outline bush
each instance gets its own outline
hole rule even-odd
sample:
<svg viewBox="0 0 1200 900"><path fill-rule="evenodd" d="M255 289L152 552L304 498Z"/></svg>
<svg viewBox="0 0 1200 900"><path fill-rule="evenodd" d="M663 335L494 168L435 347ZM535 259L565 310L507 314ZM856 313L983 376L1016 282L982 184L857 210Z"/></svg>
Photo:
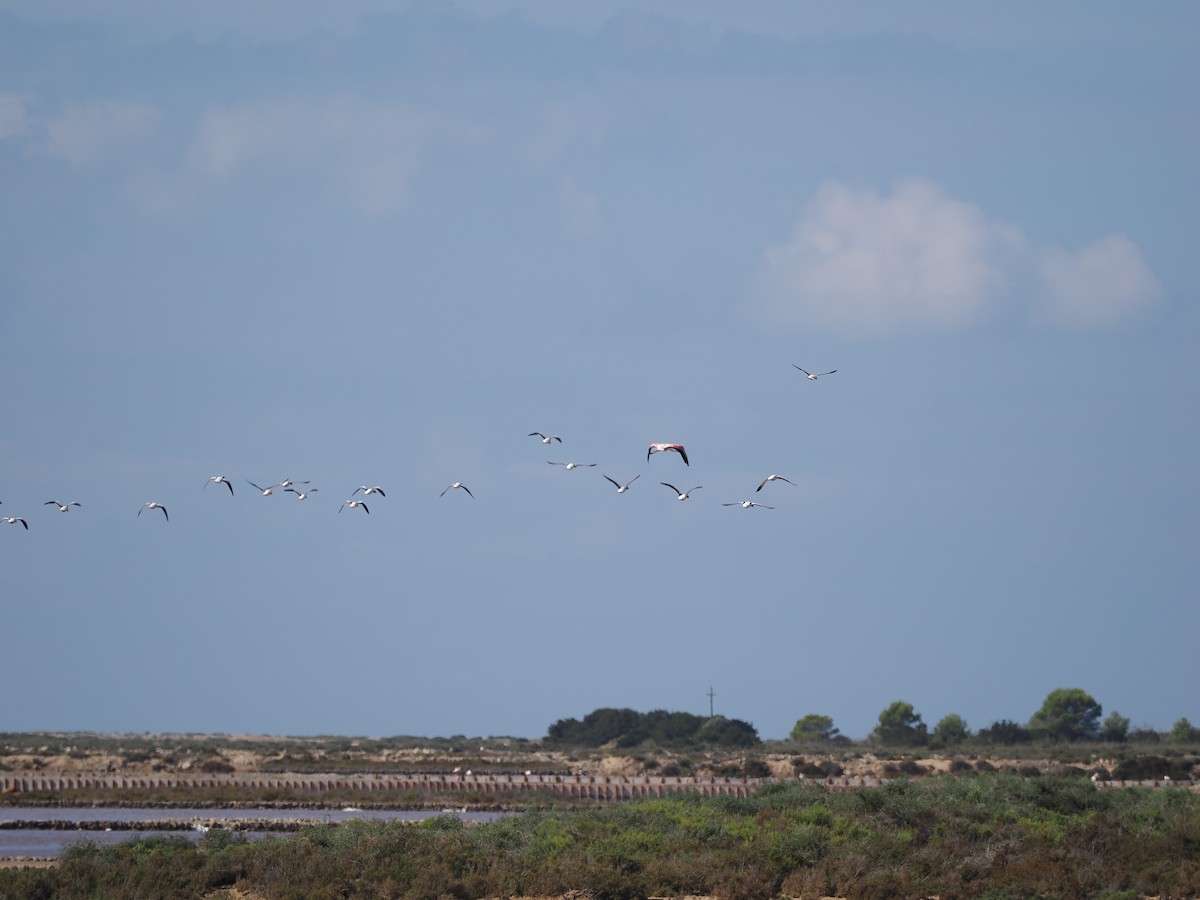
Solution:
<svg viewBox="0 0 1200 900"><path fill-rule="evenodd" d="M532 812L486 825L464 827L458 819L435 819L421 826L361 820L340 825L315 827L290 838L240 842L208 837L197 848L184 838L134 841L100 849L85 842L65 852L57 869L0 869L0 897L200 897L235 885L246 894L287 898L381 896L401 898L484 897L578 894L600 898L711 895L737 900L781 896L1116 896L1118 891L1136 891L1138 896L1196 896L1200 891L1200 871L1192 849L1200 845L1200 796L1181 790L1097 790L1084 778L983 775L972 778L900 779L882 788L840 792L794 782L768 782L751 796L704 799L696 795L637 801L567 813Z"/></svg>
<svg viewBox="0 0 1200 900"><path fill-rule="evenodd" d="M844 768L832 759L824 759L814 763L801 758L797 758L792 761L793 772L797 775L803 775L809 778L818 778L837 777L844 774Z"/></svg>
<svg viewBox="0 0 1200 900"><path fill-rule="evenodd" d="M768 765L763 761L759 759L750 759L745 762L744 769L745 776L751 778L769 778L771 775L771 771Z"/></svg>
<svg viewBox="0 0 1200 900"><path fill-rule="evenodd" d="M1157 755L1138 755L1119 762L1112 774L1115 780L1159 780L1165 777L1175 780L1185 780L1191 777L1192 768L1196 763L1195 759L1181 757L1169 758Z"/></svg>

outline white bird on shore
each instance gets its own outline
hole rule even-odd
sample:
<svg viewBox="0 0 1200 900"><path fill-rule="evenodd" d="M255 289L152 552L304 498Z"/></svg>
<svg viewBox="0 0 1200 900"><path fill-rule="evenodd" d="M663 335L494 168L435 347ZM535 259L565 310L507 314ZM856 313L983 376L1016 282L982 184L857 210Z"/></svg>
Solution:
<svg viewBox="0 0 1200 900"><path fill-rule="evenodd" d="M540 438L542 443L548 445L555 441L562 443L562 437L555 435L548 436L539 432L532 432L527 436L536 436Z"/></svg>
<svg viewBox="0 0 1200 900"><path fill-rule="evenodd" d="M814 381L823 376L836 373L838 370L832 370L822 373L811 373L799 366L795 364L792 365L806 375L807 380Z"/></svg>
<svg viewBox="0 0 1200 900"><path fill-rule="evenodd" d="M686 451L683 445L679 444L665 443L651 443L648 448L647 459L648 461L651 455L660 452L673 451L678 453L686 465L690 465Z"/></svg>
<svg viewBox="0 0 1200 900"><path fill-rule="evenodd" d="M28 529L28 525L26 520L21 517L6 517L2 520L11 526L19 523L24 526L27 531Z"/></svg>
<svg viewBox="0 0 1200 900"><path fill-rule="evenodd" d="M701 488L704 486L696 486L685 492L668 483L659 483L666 486L676 493L678 500L683 501L687 500L692 492Z"/></svg>
<svg viewBox="0 0 1200 900"><path fill-rule="evenodd" d="M49 500L43 505L53 505L57 506L60 512L68 512L71 506L81 507L80 503L76 501L72 501L66 505L55 500Z"/></svg>
<svg viewBox="0 0 1200 900"><path fill-rule="evenodd" d="M783 481L794 486L797 486L788 479L783 476L775 474L771 474L762 481L756 489L756 492L761 491L768 482L777 481Z"/></svg>
<svg viewBox="0 0 1200 900"><path fill-rule="evenodd" d="M581 464L573 462L565 462L567 463L548 461L548 464L562 466L568 470L572 470L581 467L594 467L598 464Z"/></svg>
<svg viewBox="0 0 1200 900"><path fill-rule="evenodd" d="M281 484L276 484L264 488L247 479L248 482L259 491L264 496L271 496L276 488L283 487L285 486Z"/></svg>
<svg viewBox="0 0 1200 900"><path fill-rule="evenodd" d="M450 489L463 489L473 500L473 495L467 486L460 482L454 482L441 492L440 496L444 496Z"/></svg>
<svg viewBox="0 0 1200 900"><path fill-rule="evenodd" d="M619 484L616 480L607 475L603 475L603 477L612 483L616 487L619 494L626 492L629 488L631 484L639 478L640 478L640 473L624 485Z"/></svg>
<svg viewBox="0 0 1200 900"><path fill-rule="evenodd" d="M143 507L138 510L138 514L139 518L141 514L145 509L156 509L161 510L168 521L169 521L169 515L165 506L155 501L151 501L143 504Z"/></svg>
<svg viewBox="0 0 1200 900"><path fill-rule="evenodd" d="M299 500L303 500L307 499L308 495L319 491L319 488L309 488L302 492L290 487L285 489L286 492L290 492L295 494Z"/></svg>
<svg viewBox="0 0 1200 900"><path fill-rule="evenodd" d="M370 495L377 492L381 496L386 497L384 490L378 486L369 487L364 485L357 488L352 492L352 496L360 491L364 492L364 496Z"/></svg>
<svg viewBox="0 0 1200 900"><path fill-rule="evenodd" d="M723 503L722 506L739 506L744 509L748 509L757 507L760 508L774 509L774 507L747 500L730 503Z"/></svg>
<svg viewBox="0 0 1200 900"><path fill-rule="evenodd" d="M338 510L339 514L345 508L357 508L361 507L365 513L369 514L369 510L365 502L351 499L350 500L346 500Z"/></svg>
<svg viewBox="0 0 1200 900"><path fill-rule="evenodd" d="M210 483L226 484L232 496L235 493L231 483L227 477L223 475L215 475L210 477L203 487L207 488Z"/></svg>

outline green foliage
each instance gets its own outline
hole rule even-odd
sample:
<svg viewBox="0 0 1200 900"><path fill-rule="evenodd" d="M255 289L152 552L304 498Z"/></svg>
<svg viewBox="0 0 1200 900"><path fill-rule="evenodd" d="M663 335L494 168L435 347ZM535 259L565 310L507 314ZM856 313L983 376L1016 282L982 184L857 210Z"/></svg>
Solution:
<svg viewBox="0 0 1200 900"><path fill-rule="evenodd" d="M1031 732L1056 740L1070 741L1096 738L1099 733L1099 722L1103 707L1089 694L1079 688L1059 688L1050 692L1040 709L1031 718L1028 726Z"/></svg>
<svg viewBox="0 0 1200 900"><path fill-rule="evenodd" d="M633 731L640 723L641 715L633 709L600 708L585 716L582 722L573 718L558 720L548 728L547 743L567 744L598 747L613 741L625 734Z"/></svg>
<svg viewBox="0 0 1200 900"><path fill-rule="evenodd" d="M768 765L762 759L752 758L747 760L743 767L746 777L751 778L769 778L771 775L771 771Z"/></svg>
<svg viewBox="0 0 1200 900"><path fill-rule="evenodd" d="M770 782L749 797L702 799L697 794L642 800L574 812L530 812L485 825L465 826L456 820L436 819L420 826L365 820L315 827L288 838L225 842L207 839L198 846L183 838L136 840L103 849L86 842L70 847L54 869L0 869L0 897L152 897L168 899L213 896L235 886L243 894L284 898L393 897L402 900L448 897L557 896L571 891L598 898L711 895L737 900L782 896L963 896L990 897L1195 896L1199 894L1200 796L1180 789L1097 790L1085 777L1025 779L1011 774L892 781L882 788L839 792L793 782Z"/></svg>
<svg viewBox="0 0 1200 900"><path fill-rule="evenodd" d="M1188 718L1182 717L1175 722L1169 735L1170 741L1176 744L1187 744L1200 742L1200 730L1192 726Z"/></svg>
<svg viewBox="0 0 1200 900"><path fill-rule="evenodd" d="M1134 756L1120 761L1113 771L1112 776L1118 780L1157 780L1165 778L1176 780L1182 780L1190 778L1198 760L1194 757L1166 757L1159 755L1148 754Z"/></svg>
<svg viewBox="0 0 1200 900"><path fill-rule="evenodd" d="M959 745L965 741L970 735L966 721L958 714L952 713L943 717L935 727L932 737L933 746L940 748Z"/></svg>
<svg viewBox="0 0 1200 900"><path fill-rule="evenodd" d="M981 730L977 736L981 743L1008 746L1024 743L1029 743L1032 739L1032 734L1025 728L1019 724L1010 720L998 720L987 728Z"/></svg>
<svg viewBox="0 0 1200 900"><path fill-rule="evenodd" d="M746 722L721 716L703 717L685 713L658 710L643 714L630 709L602 708L589 713L582 721L575 719L561 719L550 726L546 740L548 744L590 747L600 747L611 743L621 748L631 748L650 743L664 747L680 747L701 746L721 748L753 747L761 743L756 730Z"/></svg>
<svg viewBox="0 0 1200 900"><path fill-rule="evenodd" d="M840 776L844 774L844 767L831 759L823 759L815 761L810 761L803 758L795 758L792 762L793 771L798 776L804 776L810 778L823 778Z"/></svg>
<svg viewBox="0 0 1200 900"><path fill-rule="evenodd" d="M729 719L718 715L705 720L694 736L694 741L699 744L722 748L741 748L757 746L760 742L757 732L752 725L741 720Z"/></svg>
<svg viewBox="0 0 1200 900"><path fill-rule="evenodd" d="M800 742L827 742L833 740L839 736L839 729L834 727L832 717L825 715L810 713L798 720L795 724L789 735L792 740Z"/></svg>
<svg viewBox="0 0 1200 900"><path fill-rule="evenodd" d="M928 741L927 727L921 720L920 714L915 713L912 704L904 701L895 701L879 714L879 723L874 731L875 736L884 744L904 746L922 746Z"/></svg>
<svg viewBox="0 0 1200 900"><path fill-rule="evenodd" d="M1099 736L1101 740L1117 743L1124 743L1128 736L1130 725L1129 718L1122 716L1115 709L1105 719L1101 726Z"/></svg>

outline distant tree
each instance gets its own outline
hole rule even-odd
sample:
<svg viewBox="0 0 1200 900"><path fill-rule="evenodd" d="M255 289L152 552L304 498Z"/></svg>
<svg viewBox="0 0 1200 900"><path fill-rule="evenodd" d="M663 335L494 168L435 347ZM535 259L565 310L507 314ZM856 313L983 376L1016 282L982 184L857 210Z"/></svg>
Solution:
<svg viewBox="0 0 1200 900"><path fill-rule="evenodd" d="M833 726L833 719L829 716L817 714L808 714L796 722L790 734L791 739L797 741L819 741L824 742L834 740L839 734L839 730Z"/></svg>
<svg viewBox="0 0 1200 900"><path fill-rule="evenodd" d="M640 720L640 714L631 709L601 708L590 713L581 721L572 718L559 720L549 727L547 738L547 742L585 746L598 747L615 740L636 727Z"/></svg>
<svg viewBox="0 0 1200 900"><path fill-rule="evenodd" d="M1099 723L1102 707L1091 695L1079 688L1059 688L1050 692L1040 709L1031 718L1027 726L1033 733L1057 740L1071 741L1098 737Z"/></svg>
<svg viewBox="0 0 1200 900"><path fill-rule="evenodd" d="M707 719L695 735L696 742L719 747L753 747L761 743L758 733L752 725L741 720L728 719L720 715Z"/></svg>
<svg viewBox="0 0 1200 900"><path fill-rule="evenodd" d="M943 717L935 727L932 737L933 746L944 747L960 744L970 736L966 721L958 714L952 713Z"/></svg>
<svg viewBox="0 0 1200 900"><path fill-rule="evenodd" d="M1102 740L1110 742L1121 743L1126 741L1129 733L1130 721L1127 717L1121 716L1115 709L1106 718L1101 726L1099 735Z"/></svg>
<svg viewBox="0 0 1200 900"><path fill-rule="evenodd" d="M690 746L695 744L726 747L750 747L761 743L753 726L739 720L718 716L710 718L684 713L657 710L644 714L628 709L602 708L589 714L581 721L573 718L559 720L548 728L546 742L550 744L598 747L610 744L625 749L651 743L666 747Z"/></svg>
<svg viewBox="0 0 1200 900"><path fill-rule="evenodd" d="M1200 730L1192 726L1188 718L1182 717L1174 723L1169 735L1171 743L1182 744L1200 742Z"/></svg>
<svg viewBox="0 0 1200 900"><path fill-rule="evenodd" d="M977 737L980 741L989 744L1008 746L1012 746L1019 743L1027 743L1032 740L1032 736L1028 730L1018 723L1008 720L998 720L988 727L980 730Z"/></svg>
<svg viewBox="0 0 1200 900"><path fill-rule="evenodd" d="M655 710L639 716L636 723L616 739L617 746L623 748L635 747L645 743L652 743L665 747L686 745L690 743L698 730L704 725L705 718L687 713Z"/></svg>
<svg viewBox="0 0 1200 900"><path fill-rule="evenodd" d="M896 701L879 714L879 723L874 732L881 742L887 744L907 746L923 746L928 740L927 727L921 720L920 714L915 713L912 704L904 701Z"/></svg>

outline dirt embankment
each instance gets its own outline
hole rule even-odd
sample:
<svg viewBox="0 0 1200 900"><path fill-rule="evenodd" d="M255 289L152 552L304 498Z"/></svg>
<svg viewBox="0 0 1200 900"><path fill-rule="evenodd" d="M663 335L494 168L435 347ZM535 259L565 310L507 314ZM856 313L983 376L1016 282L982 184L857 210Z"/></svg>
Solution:
<svg viewBox="0 0 1200 900"><path fill-rule="evenodd" d="M468 747L384 749L340 746L333 750L316 741L281 747L276 742L256 749L241 739L237 747L210 742L187 746L169 744L123 752L122 748L86 749L44 746L0 753L0 770L55 773L98 772L135 776L159 773L372 772L416 772L537 773L627 777L646 775L742 775L816 779L841 775L866 778L932 775L974 770L1013 768L1053 775L1067 771L1068 765L1051 759L1004 759L931 755L925 758L878 755L866 752L836 754L733 752L570 753L541 749L472 746ZM1112 770L1116 761L1099 759L1073 767L1075 771Z"/></svg>

